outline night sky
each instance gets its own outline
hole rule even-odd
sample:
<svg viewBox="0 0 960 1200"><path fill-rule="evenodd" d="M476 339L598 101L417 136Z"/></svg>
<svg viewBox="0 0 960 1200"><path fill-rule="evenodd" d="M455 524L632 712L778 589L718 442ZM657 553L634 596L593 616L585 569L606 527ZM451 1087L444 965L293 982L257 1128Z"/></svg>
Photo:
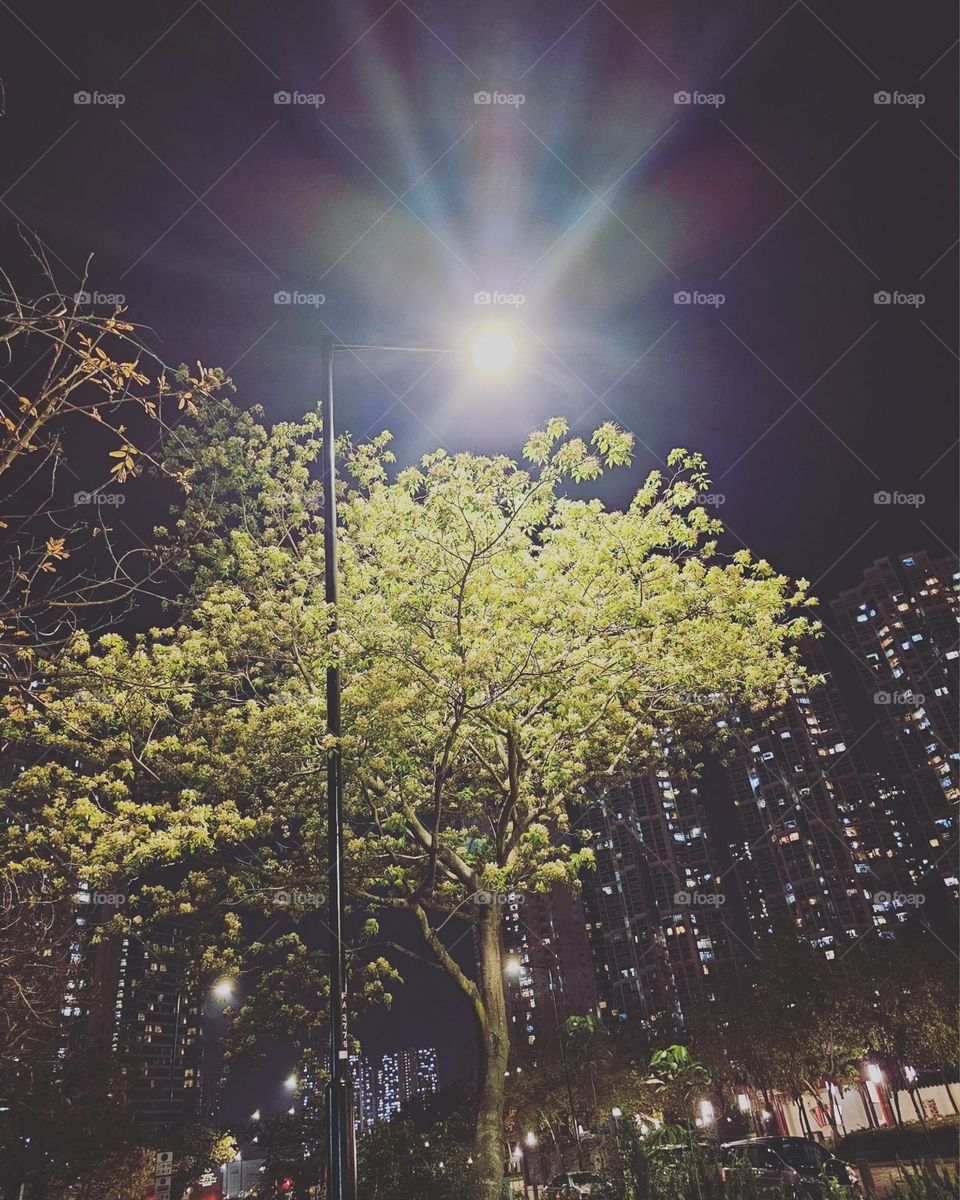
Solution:
<svg viewBox="0 0 960 1200"><path fill-rule="evenodd" d="M85 4L0 0L0 263L28 290L32 276L19 230L33 230L43 241L67 292L92 252L89 291L125 295L131 319L150 326L163 357L223 366L235 379L242 403L263 403L270 418L294 417L317 402L319 337L449 347L490 314L518 322L523 364L506 382L480 384L456 354L438 360L378 352L338 360L339 419L356 437L389 427L401 462L438 445L517 453L527 430L560 413L583 432L612 417L637 435L636 467L603 487L617 503L676 445L703 450L713 467L718 513L739 541L830 599L876 557L916 549L955 554L956 396L956 11L951 3L699 2L395 0L391 3L217 0ZM461 1069L470 1033L457 996L438 973L414 966L392 1017L367 1022L368 1049L435 1041L447 1079ZM227 1116L284 1105L280 1082L292 1064L282 1056L228 1091ZM476 304L478 291L523 298L515 307ZM875 493L919 494L922 504L876 504ZM835 648L841 678L852 669Z"/></svg>

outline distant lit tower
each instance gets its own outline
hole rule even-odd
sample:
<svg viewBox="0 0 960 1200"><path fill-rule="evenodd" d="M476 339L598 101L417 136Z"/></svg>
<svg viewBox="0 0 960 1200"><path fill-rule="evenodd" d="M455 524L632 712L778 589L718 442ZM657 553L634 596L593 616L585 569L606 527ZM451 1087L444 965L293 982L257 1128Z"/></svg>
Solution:
<svg viewBox="0 0 960 1200"><path fill-rule="evenodd" d="M354 1088L353 1094L355 1127L358 1133L370 1132L378 1118L378 1072L376 1066L364 1055L351 1055L350 1062Z"/></svg>
<svg viewBox="0 0 960 1200"><path fill-rule="evenodd" d="M171 926L156 931L150 945L132 935L119 936L101 944L96 950L95 981L98 1003L90 1013L91 1041L114 1056L122 1094L138 1122L146 1127L201 1120L206 1106L203 1091L203 1020L199 993L188 984L180 951L181 931Z"/></svg>
<svg viewBox="0 0 960 1200"><path fill-rule="evenodd" d="M500 898L504 909L504 944L507 956L518 964L518 972L505 977L506 994L511 1041L517 1047L554 1042L556 1034L556 1014L563 1020L572 1015L586 1015L597 1012L597 991L582 899L566 888L558 887L548 894L528 893L510 893Z"/></svg>
<svg viewBox="0 0 960 1200"><path fill-rule="evenodd" d="M386 1054L382 1058L378 1073L377 1086L377 1120L389 1120L412 1100L429 1095L438 1090L437 1051L433 1048L413 1048Z"/></svg>
<svg viewBox="0 0 960 1200"><path fill-rule="evenodd" d="M728 770L740 824L740 837L731 847L736 875L754 936L761 938L780 928L791 928L830 958L873 927L890 929L907 914L901 895L911 882L902 855L904 836L894 810L896 791L878 773L869 771L853 738L850 722L819 642L804 646L804 661L824 682L809 685L798 679L782 712L753 721L733 715L729 723L735 739Z"/></svg>
<svg viewBox="0 0 960 1200"><path fill-rule="evenodd" d="M596 974L599 1010L606 1021L636 1023L652 1036L678 1033L715 998L716 973L734 966L719 864L703 804L701 785L686 778L682 757L667 744L661 766L640 776L631 784L595 799L584 814L584 823L591 831L597 869L584 879L584 903Z"/></svg>
<svg viewBox="0 0 960 1200"><path fill-rule="evenodd" d="M864 572L860 584L842 593L832 604L842 636L856 656L862 680L899 771L906 795L904 815L908 820L921 871L935 869L950 889L957 891L957 802L960 798L960 754L958 750L958 617L960 613L960 573L955 560L931 560L927 553L917 552L894 559L880 559Z"/></svg>

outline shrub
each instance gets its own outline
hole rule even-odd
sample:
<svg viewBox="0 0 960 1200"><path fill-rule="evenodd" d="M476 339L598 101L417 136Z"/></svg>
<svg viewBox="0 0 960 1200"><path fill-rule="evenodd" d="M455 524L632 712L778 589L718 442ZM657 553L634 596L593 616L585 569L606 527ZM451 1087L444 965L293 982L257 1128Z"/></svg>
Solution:
<svg viewBox="0 0 960 1200"><path fill-rule="evenodd" d="M839 1157L851 1160L861 1157L874 1162L891 1162L900 1160L917 1161L927 1157L957 1158L960 1133L960 1116L951 1115L927 1121L927 1131L918 1123L898 1127L890 1126L880 1129L866 1129L853 1132L838 1141L835 1152Z"/></svg>
<svg viewBox="0 0 960 1200"><path fill-rule="evenodd" d="M895 1185L888 1194L888 1200L954 1200L957 1195L957 1180L955 1174L938 1164L923 1164L915 1169L906 1168L903 1172L903 1181Z"/></svg>

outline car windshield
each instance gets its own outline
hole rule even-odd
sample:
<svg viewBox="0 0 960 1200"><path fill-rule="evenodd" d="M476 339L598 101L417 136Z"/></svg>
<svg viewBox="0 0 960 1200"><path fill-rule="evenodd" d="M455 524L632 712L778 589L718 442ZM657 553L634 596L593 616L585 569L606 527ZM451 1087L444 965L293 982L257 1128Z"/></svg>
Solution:
<svg viewBox="0 0 960 1200"><path fill-rule="evenodd" d="M776 1152L788 1165L798 1170L819 1170L823 1163L824 1157L823 1153L816 1144L804 1139L787 1139L776 1145Z"/></svg>

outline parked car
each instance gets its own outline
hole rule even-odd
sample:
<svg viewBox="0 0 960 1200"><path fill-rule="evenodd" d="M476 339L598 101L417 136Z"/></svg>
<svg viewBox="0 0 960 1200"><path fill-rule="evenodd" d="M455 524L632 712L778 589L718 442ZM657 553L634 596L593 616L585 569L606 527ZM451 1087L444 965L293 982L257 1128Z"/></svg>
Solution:
<svg viewBox="0 0 960 1200"><path fill-rule="evenodd" d="M602 1182L599 1176L590 1172L578 1171L557 1174L544 1189L544 1200L578 1200L582 1197L590 1196L592 1192L599 1192Z"/></svg>
<svg viewBox="0 0 960 1200"><path fill-rule="evenodd" d="M723 1144L720 1149L720 1161L724 1179L728 1179L737 1164L745 1164L757 1179L762 1190L782 1189L806 1200L824 1200L823 1179L830 1179L860 1195L861 1189L859 1175L853 1166L838 1158L817 1142L801 1137L763 1137Z"/></svg>

